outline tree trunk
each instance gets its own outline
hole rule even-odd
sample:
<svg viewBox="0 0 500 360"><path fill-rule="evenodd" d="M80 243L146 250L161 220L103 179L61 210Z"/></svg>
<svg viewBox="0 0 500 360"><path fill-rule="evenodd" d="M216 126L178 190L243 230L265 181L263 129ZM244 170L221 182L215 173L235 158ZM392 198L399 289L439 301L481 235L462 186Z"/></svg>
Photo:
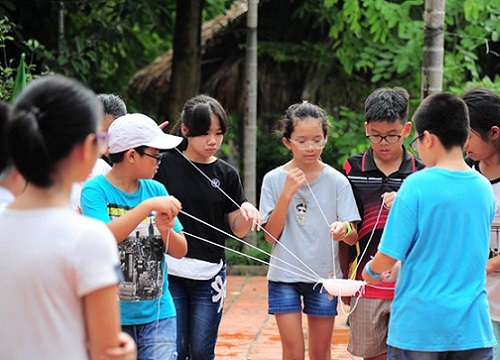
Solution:
<svg viewBox="0 0 500 360"><path fill-rule="evenodd" d="M244 132L244 188L248 199L252 204L256 205L256 167L257 135L257 35L258 13L258 0L248 0L247 27L247 40L245 70L246 80L246 102ZM246 237L246 241L256 246L256 232L250 232Z"/></svg>
<svg viewBox="0 0 500 360"><path fill-rule="evenodd" d="M172 67L168 99L162 107L160 117L164 117L172 123L176 120L185 101L198 94L200 87L201 65L201 27L202 11L204 4L204 0L177 0L175 32L174 37Z"/></svg>
<svg viewBox="0 0 500 360"><path fill-rule="evenodd" d="M423 99L432 94L442 92L443 72L444 37L445 0L425 0L425 7L424 24L425 22L424 35L423 62L422 73L422 87L421 98Z"/></svg>

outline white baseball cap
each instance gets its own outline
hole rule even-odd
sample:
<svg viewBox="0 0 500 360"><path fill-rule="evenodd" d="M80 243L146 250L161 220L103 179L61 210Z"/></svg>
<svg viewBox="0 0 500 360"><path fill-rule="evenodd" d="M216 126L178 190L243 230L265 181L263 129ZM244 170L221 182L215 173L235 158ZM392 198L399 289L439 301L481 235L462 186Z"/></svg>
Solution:
<svg viewBox="0 0 500 360"><path fill-rule="evenodd" d="M110 154L115 154L142 146L163 150L175 148L182 142L183 138L178 136L165 134L154 120L144 114L138 113L132 113L120 117L113 121L108 131L108 144Z"/></svg>

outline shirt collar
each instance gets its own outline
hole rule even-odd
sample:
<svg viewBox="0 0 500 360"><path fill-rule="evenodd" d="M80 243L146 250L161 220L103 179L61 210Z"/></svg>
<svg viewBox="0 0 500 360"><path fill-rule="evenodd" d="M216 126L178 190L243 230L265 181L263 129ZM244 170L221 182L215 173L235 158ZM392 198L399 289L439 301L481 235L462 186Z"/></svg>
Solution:
<svg viewBox="0 0 500 360"><path fill-rule="evenodd" d="M403 160L397 172L403 174L408 174L412 173L416 171L416 160L413 154L407 151L404 145L402 145L404 154ZM374 159L373 149L371 147L363 154L361 168L362 172L373 171L380 171L377 166Z"/></svg>

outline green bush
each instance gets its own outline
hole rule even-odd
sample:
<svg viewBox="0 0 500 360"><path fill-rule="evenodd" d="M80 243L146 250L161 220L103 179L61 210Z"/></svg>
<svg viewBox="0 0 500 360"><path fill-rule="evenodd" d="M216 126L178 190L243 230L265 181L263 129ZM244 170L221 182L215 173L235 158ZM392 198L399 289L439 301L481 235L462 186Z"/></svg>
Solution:
<svg viewBox="0 0 500 360"><path fill-rule="evenodd" d="M265 241L262 231L257 234L257 249L251 248L245 245L241 242L233 239L228 239L226 242L226 246L231 249L235 250L247 255L261 260L267 263L269 262L269 256L258 249L260 249L268 253L272 252L271 251L272 245ZM252 259L229 250L226 250L226 257L227 265L266 265L261 262Z"/></svg>

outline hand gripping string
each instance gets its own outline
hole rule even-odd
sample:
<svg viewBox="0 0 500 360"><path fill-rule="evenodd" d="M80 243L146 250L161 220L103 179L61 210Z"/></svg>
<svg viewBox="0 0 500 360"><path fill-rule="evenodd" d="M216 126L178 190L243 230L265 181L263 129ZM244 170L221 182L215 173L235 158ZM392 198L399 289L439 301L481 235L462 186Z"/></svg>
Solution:
<svg viewBox="0 0 500 360"><path fill-rule="evenodd" d="M214 181L208 176L200 169L186 156L179 149L175 148L178 153L182 156L204 177L210 182L212 186L216 188L228 199L236 206L241 210L241 206L236 202L220 187L219 183ZM261 227L254 219L252 219L253 223L262 229L262 231L268 235L272 239L280 246L281 246L312 274L318 279L321 278L319 275L306 264L296 255L277 239L265 229ZM252 248L254 246L245 242L244 243ZM213 228L219 231L221 231L215 227ZM240 238L235 238L238 239L240 242ZM261 249L255 248L261 251ZM280 259L276 257L272 258Z"/></svg>

